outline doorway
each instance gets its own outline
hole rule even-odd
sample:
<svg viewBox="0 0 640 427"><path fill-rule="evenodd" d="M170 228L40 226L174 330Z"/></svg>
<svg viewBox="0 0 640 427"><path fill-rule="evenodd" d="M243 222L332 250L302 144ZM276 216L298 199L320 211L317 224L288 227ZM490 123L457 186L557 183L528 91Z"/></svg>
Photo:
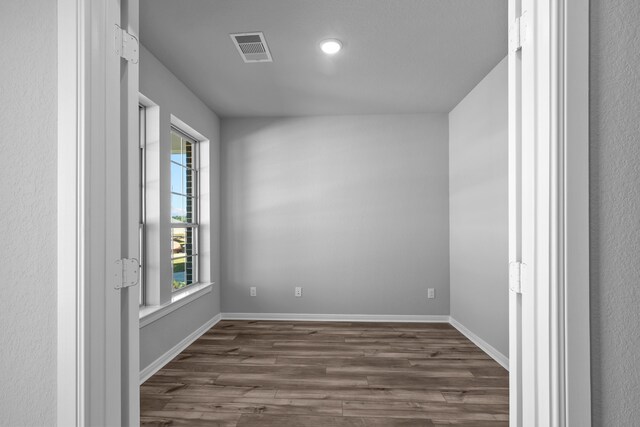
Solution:
<svg viewBox="0 0 640 427"><path fill-rule="evenodd" d="M577 386L589 380L586 374L580 382L577 374L588 372L588 365L575 349L588 349L588 336L577 327L588 317L588 305L585 301L585 288L584 273L589 267L583 256L587 246L583 245L586 234L584 217L586 210L584 197L568 198L567 188L571 188L573 194L584 194L586 180L584 172L586 165L586 140L582 131L586 118L578 100L584 101L586 82L582 79L566 80L566 70L575 65L575 73L586 73L585 60L585 42L579 42L587 26L585 6L576 3L562 4L562 9L556 9L546 4L529 5L525 3L521 8L511 2L513 17L524 15L520 11L527 11L529 19L527 28L518 32L520 44L516 43L513 51L522 56L519 62L512 60L511 67L512 72L522 72L522 78L512 78L512 82L523 92L520 100L510 91L512 102L522 102L524 106L520 112L524 120L514 122L523 128L513 127L511 132L524 133L526 126L535 131L527 134L539 141L553 134L555 143L549 146L547 152L536 151L534 156L519 156L520 160L511 163L519 170L532 173L523 179L516 176L511 178L532 188L560 189L561 191L550 190L551 195L529 193L530 199L526 198L526 191L515 199L523 198L520 214L525 213L529 219L538 218L538 222L532 221L538 228L527 228L524 220L522 237L537 237L529 242L538 251L548 252L556 262L547 267L515 258L514 262L521 262L527 266L524 270L519 267L512 277L523 277L522 284L529 283L535 291L529 309L523 302L526 298L526 286L521 296L512 297L512 306L522 307L522 316L512 318L511 325L525 330L528 324L534 332L533 325L546 326L556 332L551 337L526 333L512 337L512 342L522 342L525 349L533 349L545 356L536 358L535 369L525 372L522 366L530 366L528 359L532 354L521 350L525 358L511 366L512 378L515 369L526 374L515 377L519 384L512 399L512 409L522 407L524 412L514 415L517 423L532 419L543 420L549 417L563 425L571 414L573 421L584 415L589 402L587 388ZM62 325L69 325L68 329L60 329L64 339L79 344L79 353L68 359L59 368L59 372L72 373L60 383L81 393L71 393L72 398L61 400L59 416L61 420L71 420L65 416L72 414L75 421L87 416L83 408L92 406L95 402L82 400L87 384L101 389L103 383L98 379L89 382L81 362L84 358L85 341L83 316L77 317L76 313L85 313L84 302L78 305L86 285L81 276L67 306L60 305L73 310L61 313ZM546 61L527 63L527 43L535 43L536 48L549 53L549 58L562 57L563 61ZM124 15L135 24L138 8L126 9L136 2L128 2L123 9L127 12L115 11L113 16ZM85 40L81 31L78 39L61 29L61 34L70 39L80 52L84 52ZM61 23L71 24L72 29L85 28L71 18L78 16L83 20L84 14L72 13L61 17ZM551 114L534 116L549 118L546 125L525 120L532 117L533 107ZM93 124L98 120L115 120L106 114L103 118L74 116L68 119L74 123L83 120ZM539 220L545 212L554 212L548 225L549 234L539 228ZM70 174L62 181L72 184L72 188L85 179L80 175ZM87 141L86 136L71 132L72 139L81 142L76 148L80 150ZM89 58L81 56L72 58L71 62L81 67L89 63ZM75 92L85 87L76 83L82 78L66 81ZM91 101L84 108L99 116L100 109ZM66 224L74 234L82 231L78 226L78 220ZM536 406L534 402L545 401L545 397L555 402L543 408ZM85 196L81 192L75 199L75 205L84 213L84 204L76 203ZM540 381L545 372L550 372L551 383ZM535 85L530 77L534 76L546 75L549 79L535 80ZM525 147L540 149L544 144L527 144L525 140ZM526 159L538 158L540 162L528 166ZM74 278L81 267L81 263L72 267ZM77 12L78 4L69 3L68 7ZM133 372L127 373L125 369L124 379L134 377ZM100 411L87 411L93 416L100 417ZM129 355L135 357L136 352L132 344ZM576 27L567 27L567 22L577 23ZM101 28L103 34L111 33L109 29ZM94 131L100 133L100 126L93 126ZM115 360L134 360L117 356ZM70 170L75 171L78 166L75 162ZM550 185L533 187L534 183ZM543 133L540 129L549 129L550 133ZM545 285L550 292L541 292ZM86 249L80 246L80 255ZM572 50L565 49L569 42ZM133 402L131 394L126 400ZM528 399L534 394L538 399ZM90 300L98 296L90 294ZM537 347L531 347L531 343L537 343ZM105 396L117 396L106 392ZM135 25L128 29L134 32ZM131 92L130 85L125 93ZM63 68L69 66L63 61ZM81 162L80 171L85 168ZM545 28L555 30L545 32ZM68 101L75 106L76 101ZM70 41L62 36L61 40ZM124 329L115 327L115 331Z"/></svg>

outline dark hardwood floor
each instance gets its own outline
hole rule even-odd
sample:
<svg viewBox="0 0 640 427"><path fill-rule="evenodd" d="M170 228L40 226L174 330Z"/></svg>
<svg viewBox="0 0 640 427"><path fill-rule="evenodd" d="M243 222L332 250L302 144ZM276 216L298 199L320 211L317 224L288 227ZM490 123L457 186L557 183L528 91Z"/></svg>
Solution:
<svg viewBox="0 0 640 427"><path fill-rule="evenodd" d="M141 386L141 424L147 426L255 426L290 427L297 426L339 427L426 426L451 425L496 427L508 425L508 372L449 324L244 321L221 321Z"/></svg>

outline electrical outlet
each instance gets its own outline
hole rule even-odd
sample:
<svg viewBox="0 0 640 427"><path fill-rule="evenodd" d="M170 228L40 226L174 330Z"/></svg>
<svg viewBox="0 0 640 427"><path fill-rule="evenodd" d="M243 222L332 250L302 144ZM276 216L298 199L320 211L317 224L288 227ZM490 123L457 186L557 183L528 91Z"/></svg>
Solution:
<svg viewBox="0 0 640 427"><path fill-rule="evenodd" d="M295 287L295 297L302 297L302 287Z"/></svg>
<svg viewBox="0 0 640 427"><path fill-rule="evenodd" d="M256 287L250 287L250 296L255 297L257 295L257 291Z"/></svg>
<svg viewBox="0 0 640 427"><path fill-rule="evenodd" d="M433 288L428 288L427 297L429 299L434 299L435 297L435 289Z"/></svg>

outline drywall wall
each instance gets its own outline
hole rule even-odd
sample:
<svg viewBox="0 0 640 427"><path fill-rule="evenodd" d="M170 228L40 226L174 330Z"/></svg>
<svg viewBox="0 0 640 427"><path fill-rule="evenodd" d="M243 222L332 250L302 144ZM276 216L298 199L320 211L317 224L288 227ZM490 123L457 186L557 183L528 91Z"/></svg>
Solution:
<svg viewBox="0 0 640 427"><path fill-rule="evenodd" d="M590 237L591 265L592 409L594 426L636 426L640 417L640 166L640 38L640 3L636 0L591 1L590 56Z"/></svg>
<svg viewBox="0 0 640 427"><path fill-rule="evenodd" d="M446 114L418 114L414 115L328 116L289 118L223 119L221 128L222 150L222 312L269 313L442 315L449 314L448 218L448 130ZM436 288L436 299L426 299L428 287ZM294 297L295 286L303 287L303 298ZM257 297L249 297L249 286L257 286Z"/></svg>
<svg viewBox="0 0 640 427"><path fill-rule="evenodd" d="M0 121L2 125L0 165L1 176L0 183L0 233L3 242L0 246L0 264L2 268L2 297L0 303L0 425L12 426L55 425L56 415L57 257L57 162L57 21L56 2L42 0L36 1L3 0L0 6L0 38L3 42L0 76Z"/></svg>
<svg viewBox="0 0 640 427"><path fill-rule="evenodd" d="M211 314L214 310L211 303L212 298L219 301L219 296L210 297L210 295L199 298L172 312L153 323L152 323L140 329L140 365L141 371L170 350L177 344L212 318L220 311L212 315Z"/></svg>
<svg viewBox="0 0 640 427"><path fill-rule="evenodd" d="M508 118L508 68L506 57L449 113L449 179L451 316L502 354L508 357Z"/></svg>
<svg viewBox="0 0 640 427"><path fill-rule="evenodd" d="M145 326L140 329L140 369L144 368L220 312L219 267L219 121L216 115L207 107L162 64L142 46L140 62L140 92L156 106L150 109L150 123L147 141L147 173L156 177L147 181L147 209L149 226L147 249L151 261L147 270L148 288L160 282L167 283L160 293L149 292L149 304L163 304L170 300L171 269L170 264L170 231L169 227L170 209L169 157L170 153L170 125L177 118L194 129L208 140L206 150L201 149L201 179L203 188L201 210L202 218L200 230L200 280L204 282L215 282L212 292Z"/></svg>

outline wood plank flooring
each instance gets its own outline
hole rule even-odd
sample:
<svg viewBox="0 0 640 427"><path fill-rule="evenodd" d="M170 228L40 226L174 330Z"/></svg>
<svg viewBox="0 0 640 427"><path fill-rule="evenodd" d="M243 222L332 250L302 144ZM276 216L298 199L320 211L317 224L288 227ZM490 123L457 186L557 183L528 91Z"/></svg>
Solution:
<svg viewBox="0 0 640 427"><path fill-rule="evenodd" d="M449 324L245 321L221 321L141 386L141 424L145 426L306 427L391 427L438 426L442 425L499 427L508 425L508 372Z"/></svg>

